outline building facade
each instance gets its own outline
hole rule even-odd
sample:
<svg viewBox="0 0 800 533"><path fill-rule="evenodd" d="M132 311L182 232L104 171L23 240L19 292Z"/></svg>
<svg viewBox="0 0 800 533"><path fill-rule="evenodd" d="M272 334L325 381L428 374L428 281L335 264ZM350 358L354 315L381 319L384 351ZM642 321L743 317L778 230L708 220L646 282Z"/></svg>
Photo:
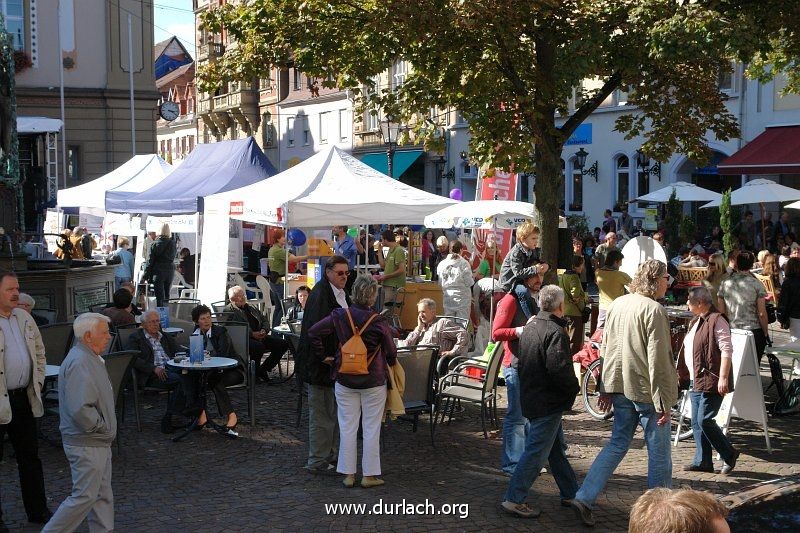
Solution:
<svg viewBox="0 0 800 533"><path fill-rule="evenodd" d="M45 206L54 202L55 190L43 191L47 186L45 176L56 175L58 188L75 186L109 172L129 159L133 153L152 153L155 148L155 113L158 99L151 56L153 48L153 4L148 0L120 0L113 2L102 0L3 0L0 5L13 38L17 56L16 92L18 124L37 117L61 120L60 69L63 73L64 99L64 124L58 140L39 131L20 132L19 139L21 173L32 180L23 191L26 230L35 230ZM133 70L134 116L132 121L129 93L129 72ZM130 21L133 63L129 65L129 16ZM132 141L132 124L135 124L135 148Z"/></svg>
<svg viewBox="0 0 800 533"><path fill-rule="evenodd" d="M172 164L180 164L196 145L197 129L195 114L196 107L195 64L191 56L175 36L155 45L154 62L156 72L161 74L155 82L161 97L159 105L165 102L173 102L179 111L178 117L168 121L159 114L157 122L157 152L163 159Z"/></svg>

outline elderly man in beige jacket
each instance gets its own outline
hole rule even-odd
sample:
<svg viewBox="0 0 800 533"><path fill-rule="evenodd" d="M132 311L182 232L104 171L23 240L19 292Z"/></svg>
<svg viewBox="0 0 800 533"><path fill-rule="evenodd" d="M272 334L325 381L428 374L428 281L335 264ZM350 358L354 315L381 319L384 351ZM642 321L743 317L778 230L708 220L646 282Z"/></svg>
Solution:
<svg viewBox="0 0 800 533"><path fill-rule="evenodd" d="M30 314L17 306L19 298L19 284L15 273L0 270L0 430L9 435L17 460L23 502L29 521L38 524L46 523L51 515L46 503L42 464L38 454L38 444L36 418L43 416L43 406L41 392L45 376L45 350L39 330ZM0 531L4 528L0 510Z"/></svg>
<svg viewBox="0 0 800 533"><path fill-rule="evenodd" d="M631 293L616 299L609 307L601 351L603 359L603 386L606 393L602 399L605 407L614 404L614 423L610 440L594 461L580 489L571 503L578 516L585 525L593 526L592 507L607 481L628 451L637 425L642 425L648 452L648 487L671 487L672 468L670 438L670 408L677 402L678 392L676 373L671 350L669 322L667 312L656 300L665 296L669 278L665 264L655 260L648 260L640 265L630 285Z"/></svg>

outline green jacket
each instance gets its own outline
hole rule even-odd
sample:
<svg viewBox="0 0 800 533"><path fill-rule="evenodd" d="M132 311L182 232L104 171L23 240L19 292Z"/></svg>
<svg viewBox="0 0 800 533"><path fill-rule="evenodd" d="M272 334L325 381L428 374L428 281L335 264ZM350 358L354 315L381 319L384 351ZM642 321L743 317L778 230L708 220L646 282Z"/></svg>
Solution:
<svg viewBox="0 0 800 533"><path fill-rule="evenodd" d="M572 270L568 270L559 277L559 286L565 291L565 308L564 315L569 316L578 317L582 316L583 310L589 302L588 297L583 289L579 275Z"/></svg>
<svg viewBox="0 0 800 533"><path fill-rule="evenodd" d="M614 300L608 310L600 353L603 360L602 382L605 392L622 394L631 401L652 404L658 412L668 411L678 401L678 381L671 349L669 320L666 310L652 298L637 294L628 294Z"/></svg>

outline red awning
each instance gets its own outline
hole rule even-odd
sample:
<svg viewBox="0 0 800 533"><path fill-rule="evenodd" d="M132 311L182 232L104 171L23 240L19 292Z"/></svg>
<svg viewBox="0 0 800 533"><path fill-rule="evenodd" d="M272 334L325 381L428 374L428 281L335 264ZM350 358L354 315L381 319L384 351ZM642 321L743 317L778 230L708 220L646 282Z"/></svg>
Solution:
<svg viewBox="0 0 800 533"><path fill-rule="evenodd" d="M718 173L723 175L762 174L800 174L800 125L796 126L783 126L769 127L735 154L721 161L718 165Z"/></svg>

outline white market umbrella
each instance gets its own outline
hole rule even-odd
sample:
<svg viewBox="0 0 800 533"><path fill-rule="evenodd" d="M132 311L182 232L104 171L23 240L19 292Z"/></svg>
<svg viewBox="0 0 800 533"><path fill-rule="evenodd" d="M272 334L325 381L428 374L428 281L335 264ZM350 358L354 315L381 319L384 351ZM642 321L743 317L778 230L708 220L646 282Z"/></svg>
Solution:
<svg viewBox="0 0 800 533"><path fill-rule="evenodd" d="M477 200L457 203L439 210L425 217L424 224L426 228L445 228L480 229L513 229L525 222L532 220L535 216L535 209L532 203L501 200Z"/></svg>
<svg viewBox="0 0 800 533"><path fill-rule="evenodd" d="M731 192L731 205L760 204L762 219L764 218L764 203L778 203L796 200L800 200L800 190L789 187L779 184L772 180L764 179L755 179L748 182L743 186ZM702 208L713 207L718 207L721 203L721 199L701 206ZM762 224L762 242L766 240L765 232L765 228Z"/></svg>
<svg viewBox="0 0 800 533"><path fill-rule="evenodd" d="M660 203L665 203L669 201L673 191L674 191L677 200L683 202L703 202L716 201L721 198L721 194L715 192L698 186L692 183L679 181L645 195L638 197L633 201L638 201Z"/></svg>
<svg viewBox="0 0 800 533"><path fill-rule="evenodd" d="M785 186L768 179L756 179L748 182L743 186L731 192L731 205L740 205L770 203L778 203L782 202L800 200L800 190ZM708 203L700 207L718 207L721 202L721 195L719 199Z"/></svg>
<svg viewBox="0 0 800 533"><path fill-rule="evenodd" d="M796 209L800 209L800 201L797 201L790 204L788 204L784 207L789 208Z"/></svg>

